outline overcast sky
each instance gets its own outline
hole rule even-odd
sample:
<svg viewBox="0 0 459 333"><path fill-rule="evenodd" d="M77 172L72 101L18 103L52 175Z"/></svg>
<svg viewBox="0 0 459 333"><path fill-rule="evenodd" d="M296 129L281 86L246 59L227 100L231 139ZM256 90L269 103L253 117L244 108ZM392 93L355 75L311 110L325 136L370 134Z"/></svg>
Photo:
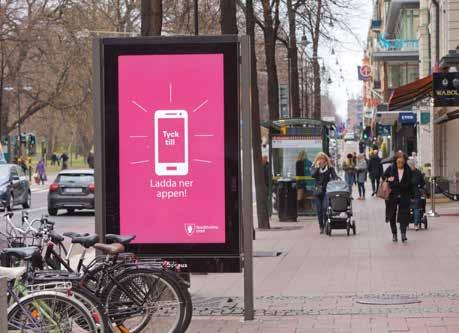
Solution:
<svg viewBox="0 0 459 333"><path fill-rule="evenodd" d="M357 66L362 64L363 52L372 15L372 0L353 0L359 10L354 10L352 15L349 15L349 23L355 36L351 34L340 31L336 31L335 37L339 42L334 44L333 48L335 52L334 56L330 54L331 50L331 46L324 47L320 51L326 65L330 70L331 74L332 84L328 86L328 92L334 102L338 114L344 118L347 114L347 99L362 94L362 81L358 81L357 70ZM342 74L344 81L340 79ZM338 61L338 66L335 62Z"/></svg>

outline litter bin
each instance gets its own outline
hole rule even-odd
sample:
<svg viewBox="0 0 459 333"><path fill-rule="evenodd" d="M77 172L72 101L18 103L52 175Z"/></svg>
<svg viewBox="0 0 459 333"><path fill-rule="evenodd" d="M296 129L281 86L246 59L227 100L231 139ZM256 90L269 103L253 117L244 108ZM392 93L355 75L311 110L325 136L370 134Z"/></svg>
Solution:
<svg viewBox="0 0 459 333"><path fill-rule="evenodd" d="M288 221L293 222L297 222L297 191L296 180L289 178L278 179L277 187L278 209L278 213L279 221L286 222Z"/></svg>

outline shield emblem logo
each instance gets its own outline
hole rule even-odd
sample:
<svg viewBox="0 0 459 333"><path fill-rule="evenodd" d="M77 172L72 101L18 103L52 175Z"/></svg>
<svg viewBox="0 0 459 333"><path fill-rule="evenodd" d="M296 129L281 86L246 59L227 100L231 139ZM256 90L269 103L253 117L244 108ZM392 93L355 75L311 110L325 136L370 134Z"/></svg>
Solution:
<svg viewBox="0 0 459 333"><path fill-rule="evenodd" d="M195 224L185 224L184 227L185 225L185 230L188 236L190 236L194 233L195 229Z"/></svg>

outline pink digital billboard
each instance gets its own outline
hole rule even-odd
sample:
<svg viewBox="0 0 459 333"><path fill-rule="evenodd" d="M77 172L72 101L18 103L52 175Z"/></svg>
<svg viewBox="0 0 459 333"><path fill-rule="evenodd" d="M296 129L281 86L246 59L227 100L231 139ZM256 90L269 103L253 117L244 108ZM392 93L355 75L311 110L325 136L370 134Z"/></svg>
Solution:
<svg viewBox="0 0 459 333"><path fill-rule="evenodd" d="M166 55L123 55L118 57L119 140L119 162L120 234L137 234L135 242L159 244L164 243L225 243L225 192L224 101L223 54L170 54Z"/></svg>

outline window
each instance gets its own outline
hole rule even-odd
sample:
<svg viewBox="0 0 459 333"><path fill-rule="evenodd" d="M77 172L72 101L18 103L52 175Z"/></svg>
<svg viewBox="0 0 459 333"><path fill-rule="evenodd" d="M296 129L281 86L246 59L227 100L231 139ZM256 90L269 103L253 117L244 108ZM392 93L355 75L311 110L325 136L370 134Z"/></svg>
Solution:
<svg viewBox="0 0 459 333"><path fill-rule="evenodd" d="M415 81L419 78L419 68L417 64L404 63L406 64L398 64L388 65L387 69L388 79L388 89L394 89L398 87L409 83Z"/></svg>
<svg viewBox="0 0 459 333"><path fill-rule="evenodd" d="M407 40L417 40L417 35L419 24L419 9L410 9L406 8L402 9L399 23L398 24L397 31L396 35L398 39Z"/></svg>

